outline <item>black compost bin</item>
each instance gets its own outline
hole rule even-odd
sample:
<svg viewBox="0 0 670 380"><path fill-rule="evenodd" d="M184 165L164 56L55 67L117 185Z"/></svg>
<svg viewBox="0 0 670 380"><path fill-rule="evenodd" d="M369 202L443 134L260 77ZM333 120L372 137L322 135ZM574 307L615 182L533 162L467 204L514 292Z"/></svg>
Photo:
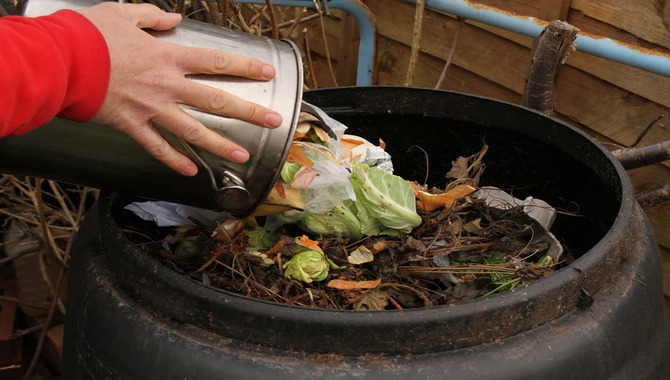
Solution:
<svg viewBox="0 0 670 380"><path fill-rule="evenodd" d="M104 195L87 216L78 236L72 261L65 344L66 379L286 379L333 378L381 379L395 378L442 379L667 379L668 331L663 303L659 253L649 223L633 198L631 185L620 165L601 146L576 129L535 112L511 104L458 93L404 88L371 87L316 90L305 94L305 98L349 126L350 131L376 141L383 138L394 159L397 175L423 181L425 164L423 149L429 155L431 184L444 185L444 174L457 156L475 154L485 141L490 147L483 184L514 190L516 197L531 195L545 200L556 207L579 211L579 217L559 215L556 224L575 261L552 275L515 291L454 305L420 309L376 312L335 311L288 306L254 300L199 284L157 263L134 247L120 230L129 216L122 208L130 198L116 195Z"/></svg>

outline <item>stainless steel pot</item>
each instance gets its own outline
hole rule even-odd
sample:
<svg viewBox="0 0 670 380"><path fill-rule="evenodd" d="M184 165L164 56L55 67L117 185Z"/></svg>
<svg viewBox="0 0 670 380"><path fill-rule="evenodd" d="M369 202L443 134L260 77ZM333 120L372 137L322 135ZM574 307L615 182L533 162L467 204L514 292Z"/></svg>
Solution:
<svg viewBox="0 0 670 380"><path fill-rule="evenodd" d="M91 123L83 124L57 119L47 125L25 135L0 140L0 171L34 175L202 207L226 211L235 216L247 216L264 200L274 184L288 153L300 110L303 78L301 56L296 46L290 41L279 41L238 32L191 20L183 20L177 27L169 31L151 33L159 39L187 46L218 49L259 59L274 65L278 74L273 80L267 82L222 76L203 75L190 77L191 80L221 89L274 110L281 114L284 121L277 129L270 129L185 106L184 110L209 128L240 144L250 152L250 160L243 164L233 163L187 143L164 130L163 134L176 148L193 159L202 169L194 179L176 175L142 150L130 139L108 128ZM28 17L47 15L62 9L78 9L94 5L99 2L87 0L28 0L19 13Z"/></svg>

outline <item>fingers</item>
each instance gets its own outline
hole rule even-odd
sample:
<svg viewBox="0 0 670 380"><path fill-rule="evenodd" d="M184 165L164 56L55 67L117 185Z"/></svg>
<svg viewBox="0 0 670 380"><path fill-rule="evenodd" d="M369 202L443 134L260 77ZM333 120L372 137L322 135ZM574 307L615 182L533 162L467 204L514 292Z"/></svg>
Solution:
<svg viewBox="0 0 670 380"><path fill-rule="evenodd" d="M214 49L210 49L190 47L184 47L183 51L179 58L177 63L184 69L186 73L193 74L197 73L208 74L223 74L242 77L259 80L270 80L277 74L273 66L262 61L255 59Z"/></svg>
<svg viewBox="0 0 670 380"><path fill-rule="evenodd" d="M138 128L129 128L124 131L150 154L172 169L186 176L194 176L198 170L197 166L188 158L175 149L161 136L159 132L150 125L146 125Z"/></svg>
<svg viewBox="0 0 670 380"><path fill-rule="evenodd" d="M142 4L124 4L124 9L138 28L146 28L156 30L168 30L176 26L181 21L182 17L179 13L168 13L151 4L144 3Z"/></svg>
<svg viewBox="0 0 670 380"><path fill-rule="evenodd" d="M249 154L245 149L206 127L186 113L180 109L175 107L175 110L169 111L156 116L153 121L159 125L192 144L202 148L216 155L237 163L245 163L249 158Z"/></svg>
<svg viewBox="0 0 670 380"><path fill-rule="evenodd" d="M271 128L275 128L281 125L282 121L281 115L276 112L252 102L244 100L226 92L201 84L195 83L188 80L184 85L175 87L179 91L178 95L181 99L181 102L210 112L245 121L261 126Z"/></svg>

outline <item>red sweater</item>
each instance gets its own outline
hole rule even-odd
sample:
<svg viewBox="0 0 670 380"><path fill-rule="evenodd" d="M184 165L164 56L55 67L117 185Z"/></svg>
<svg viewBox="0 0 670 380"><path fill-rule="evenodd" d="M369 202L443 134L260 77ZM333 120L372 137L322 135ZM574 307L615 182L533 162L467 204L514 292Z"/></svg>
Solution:
<svg viewBox="0 0 670 380"><path fill-rule="evenodd" d="M73 11L63 10L49 16L34 18L11 16L0 18L0 137L22 134L41 126L56 116L78 121L87 121L97 114L105 98L110 74L110 57L104 38L95 26L82 15Z"/></svg>

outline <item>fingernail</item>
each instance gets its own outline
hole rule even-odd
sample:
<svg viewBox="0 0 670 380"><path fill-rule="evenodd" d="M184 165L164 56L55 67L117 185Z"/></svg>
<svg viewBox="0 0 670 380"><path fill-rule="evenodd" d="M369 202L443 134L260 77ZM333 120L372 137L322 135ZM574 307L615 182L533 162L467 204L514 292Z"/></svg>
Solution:
<svg viewBox="0 0 670 380"><path fill-rule="evenodd" d="M278 127L282 122L282 116L277 113L268 113L265 118L265 122L267 126L274 127Z"/></svg>
<svg viewBox="0 0 670 380"><path fill-rule="evenodd" d="M276 73L276 72L273 66L269 65L264 65L262 68L262 74L264 78L270 79L274 77Z"/></svg>
<svg viewBox="0 0 670 380"><path fill-rule="evenodd" d="M182 169L181 173L186 176L193 176L197 174L198 170L197 166L196 166L193 164L191 164Z"/></svg>
<svg viewBox="0 0 670 380"><path fill-rule="evenodd" d="M249 158L249 153L243 150L237 150L232 152L230 156L232 160L238 163L242 163L246 162Z"/></svg>

